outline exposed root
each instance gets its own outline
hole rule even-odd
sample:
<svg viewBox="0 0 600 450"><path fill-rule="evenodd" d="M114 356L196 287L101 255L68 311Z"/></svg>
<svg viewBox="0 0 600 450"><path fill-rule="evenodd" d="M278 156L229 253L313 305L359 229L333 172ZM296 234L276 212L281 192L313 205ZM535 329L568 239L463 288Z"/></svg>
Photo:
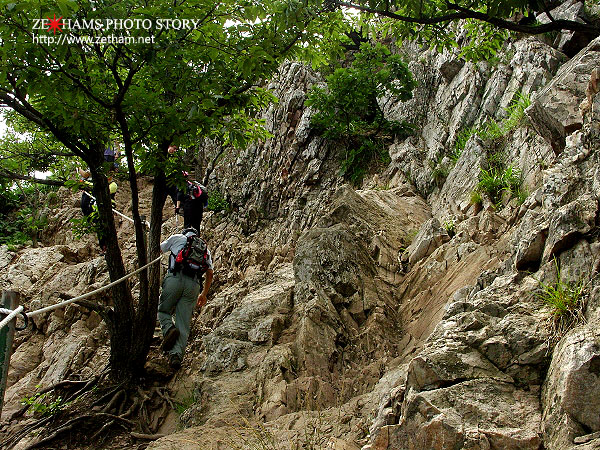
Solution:
<svg viewBox="0 0 600 450"><path fill-rule="evenodd" d="M104 403L108 398L112 398L118 391L122 389L123 385L119 384L110 390L105 394L96 400L96 401L90 406L95 407Z"/></svg>
<svg viewBox="0 0 600 450"><path fill-rule="evenodd" d="M130 435L135 438L137 439L152 440L156 440L166 436L165 434L153 434L151 435L133 432L131 432Z"/></svg>
<svg viewBox="0 0 600 450"><path fill-rule="evenodd" d="M35 442L27 446L25 450L33 449L52 441L65 432L73 430L78 423L89 419L104 418L110 419L109 422L105 423L99 431L92 436L92 440L116 421L120 420L131 426L135 425L133 421L109 414L101 413L95 413L93 414L88 414L77 417L70 420L50 434L50 435Z"/></svg>
<svg viewBox="0 0 600 450"><path fill-rule="evenodd" d="M126 397L126 393L124 389L120 389L112 398L101 411L103 413L109 413L115 406L119 402L121 401L122 397ZM119 404L119 406L123 404L124 402L120 403Z"/></svg>
<svg viewBox="0 0 600 450"><path fill-rule="evenodd" d="M47 437L39 440L27 446L24 450L30 450L41 446L42 445L52 441L57 438L60 434L73 429L77 425L76 421L71 421L73 422L56 430Z"/></svg>
<svg viewBox="0 0 600 450"><path fill-rule="evenodd" d="M69 432L71 439L79 439L83 442L97 442L106 438L111 432L121 428L128 432L131 439L154 440L163 436L156 433L167 417L174 408L174 403L167 389L163 387L150 387L147 391L138 386L129 388L123 384L111 385L93 389L104 375L87 380L65 380L42 390L37 394L48 394L47 401L55 401L60 398L64 399L58 409L43 411L50 416L43 416L20 429L4 436L0 444L0 448L10 448L23 439L31 438L32 433L38 432L40 436L27 446L26 450L44 447ZM11 416L11 420L23 416L31 405L27 405Z"/></svg>

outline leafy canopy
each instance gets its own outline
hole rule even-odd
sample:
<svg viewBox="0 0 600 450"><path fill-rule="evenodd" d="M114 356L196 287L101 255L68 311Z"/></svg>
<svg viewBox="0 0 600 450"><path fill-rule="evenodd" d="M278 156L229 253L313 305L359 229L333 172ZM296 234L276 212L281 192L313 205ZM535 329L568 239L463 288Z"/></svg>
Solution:
<svg viewBox="0 0 600 450"><path fill-rule="evenodd" d="M249 139L265 136L255 113L273 98L261 86L274 72L284 57L305 56L328 50L321 44L323 35L317 23L322 21L318 5L310 8L300 1L192 1L171 3L162 1L106 0L91 2L64 0L57 3L50 1L23 1L18 3L2 0L0 6L4 16L0 28L0 101L26 116L41 128L56 134L68 134L87 146L125 132L119 115L126 120L127 130L141 155L154 144L173 137L183 143L192 141L198 136L218 136L225 144L244 145ZM49 44L34 41L38 35L49 36L46 30L31 29L36 20L55 15L74 22L129 19L157 21L167 19L196 20L196 29L134 28L127 30L109 30L110 34L135 38L152 37L152 44L98 44L93 42ZM109 33L87 28L64 28L62 38L96 39ZM325 34L336 34L339 20L334 20ZM71 148L77 155L84 148ZM30 104L38 114L28 111Z"/></svg>
<svg viewBox="0 0 600 450"><path fill-rule="evenodd" d="M576 31L586 35L590 40L600 35L600 22L591 20L587 22L558 19L549 11L561 2L530 0L489 0L484 1L462 0L403 1L397 0L366 0L344 1L331 0L335 7L347 8L360 11L383 19L380 25L384 36L389 34L399 38L413 40L431 45L440 49L460 46L462 56L471 59L488 58L500 48L510 32L530 34L539 34L564 30ZM546 13L544 23L537 22L538 13ZM457 21L462 21L462 27L455 26Z"/></svg>

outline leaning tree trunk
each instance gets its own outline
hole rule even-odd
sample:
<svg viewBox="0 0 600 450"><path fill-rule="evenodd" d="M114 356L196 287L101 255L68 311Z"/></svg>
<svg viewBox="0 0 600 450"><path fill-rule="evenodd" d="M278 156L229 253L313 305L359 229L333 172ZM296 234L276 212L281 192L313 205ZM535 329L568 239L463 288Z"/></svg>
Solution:
<svg viewBox="0 0 600 450"><path fill-rule="evenodd" d="M134 312L135 318L131 329L132 337L130 353L129 357L132 371L132 376L136 377L143 374L144 367L149 350L156 319L156 306L152 307L152 302L149 297L149 271L142 271L139 275L140 287L137 308ZM148 264L148 254L146 246L145 225L142 221L139 211L139 192L137 184L137 176L134 163L132 142L127 122L122 111L119 107L116 114L122 129L129 176L129 182L131 193L131 204L136 240L137 259L139 267Z"/></svg>
<svg viewBox="0 0 600 450"><path fill-rule="evenodd" d="M129 380L134 372L131 359L132 341L132 332L134 320L133 300L127 282L123 282L111 288L114 305L114 312L108 315L108 325L110 336L110 373L112 378L118 381ZM94 181L93 186L93 192L96 199L99 217L99 231L105 238L107 247L106 254L106 261L111 281L118 279L126 274L119 245L114 220L108 182L102 168L103 158L101 149L99 145L96 153L100 158L87 161Z"/></svg>
<svg viewBox="0 0 600 450"><path fill-rule="evenodd" d="M148 268L148 289L145 303L140 302L137 312L135 323L135 334L137 338L134 342L134 346L133 357L136 358L135 364L141 369L144 366L156 324L157 310L159 297L161 268L159 264L154 264ZM162 221L162 212L166 197L166 178L164 173L161 169L155 176L152 194L152 204L150 218L150 229L148 240L149 260L151 261L157 258L160 254L161 231ZM166 154L166 145L163 152Z"/></svg>

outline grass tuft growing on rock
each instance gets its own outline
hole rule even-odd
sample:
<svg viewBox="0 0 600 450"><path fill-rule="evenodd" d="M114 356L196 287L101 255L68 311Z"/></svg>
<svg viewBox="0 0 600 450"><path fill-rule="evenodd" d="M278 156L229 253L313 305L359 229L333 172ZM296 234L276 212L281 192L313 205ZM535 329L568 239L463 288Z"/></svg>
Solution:
<svg viewBox="0 0 600 450"><path fill-rule="evenodd" d="M556 344L568 331L577 326L585 323L584 308L585 310L585 295L586 283L580 279L578 282L567 282L562 280L560 270L555 259L557 271L556 281L549 284L539 282L540 288L536 293L536 297L545 303L548 309L549 315L549 325L552 344Z"/></svg>

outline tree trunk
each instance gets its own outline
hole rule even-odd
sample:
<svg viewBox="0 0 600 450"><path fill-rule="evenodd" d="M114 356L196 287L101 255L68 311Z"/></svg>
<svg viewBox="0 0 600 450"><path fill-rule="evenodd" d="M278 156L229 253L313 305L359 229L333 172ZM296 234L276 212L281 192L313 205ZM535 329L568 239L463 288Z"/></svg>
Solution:
<svg viewBox="0 0 600 450"><path fill-rule="evenodd" d="M110 355L110 367L111 375L116 381L129 380L134 372L132 354L132 334L134 313L133 302L128 282L123 282L111 288L114 305L114 313L110 315L111 319L108 324L110 335L111 350ZM96 153L99 158L87 161L94 181L93 186L93 192L96 200L99 216L99 232L105 237L107 248L105 257L111 281L124 276L126 274L117 237L107 179L102 169L103 157L101 146L98 146Z"/></svg>
<svg viewBox="0 0 600 450"><path fill-rule="evenodd" d="M129 381L142 375L155 328L161 278L160 264L153 264L148 270L140 273L140 297L135 309L128 282L119 284L113 288L114 305L114 314L110 315L109 326L111 342L111 354L110 359L111 375L115 380ZM140 266L160 256L162 212L166 197L166 177L162 169L155 175L150 222L150 230L147 250L144 227L139 214L139 204L137 182L131 145L126 142L125 147L129 172L129 180L132 196L132 212L136 233L136 243L138 262ZM94 168L90 165L94 181L94 193L97 199L102 231L107 238L107 250L106 257L110 275L112 280L124 276L125 272L118 244L108 189L108 181L102 172L101 164ZM165 156L167 146L163 149ZM148 249L150 256L148 260Z"/></svg>
<svg viewBox="0 0 600 450"><path fill-rule="evenodd" d="M135 328L134 332L137 337L134 341L134 348L131 355L137 360L133 363L141 369L144 366L156 324L157 318L157 311L161 278L161 268L160 264L154 264L148 268L148 290L145 303L140 302L135 321ZM150 230L148 240L149 260L155 260L160 254L161 231L162 221L162 212L166 197L166 175L161 171L155 176L152 197L152 207L150 217Z"/></svg>

